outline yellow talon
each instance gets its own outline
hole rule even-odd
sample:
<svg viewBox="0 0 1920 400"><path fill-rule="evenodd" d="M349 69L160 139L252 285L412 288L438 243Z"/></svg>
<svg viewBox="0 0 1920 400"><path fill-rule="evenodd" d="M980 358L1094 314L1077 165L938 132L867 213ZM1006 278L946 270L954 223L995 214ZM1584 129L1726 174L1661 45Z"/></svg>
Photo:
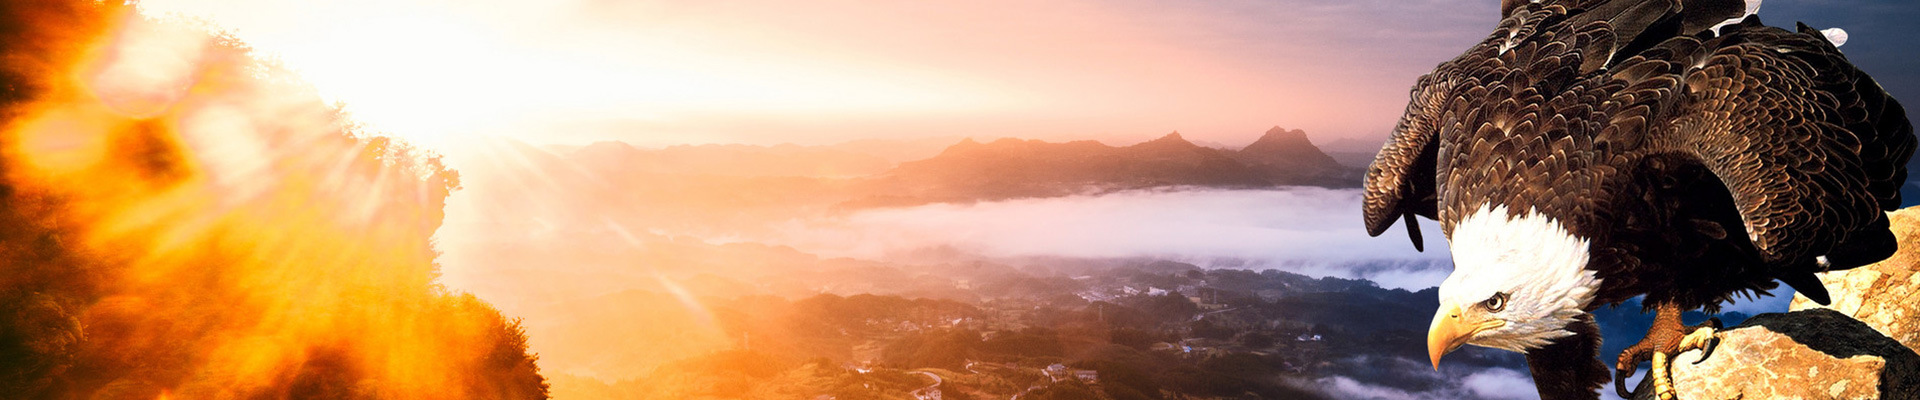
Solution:
<svg viewBox="0 0 1920 400"><path fill-rule="evenodd" d="M1652 363L1655 395L1661 400L1673 400L1678 397L1672 381L1670 368L1671 361L1680 354L1690 350L1708 350L1716 336L1716 330L1711 327L1700 327L1682 337L1678 349L1671 355L1664 352L1655 352L1652 357Z"/></svg>
<svg viewBox="0 0 1920 400"><path fill-rule="evenodd" d="M1676 397L1673 387L1669 370L1669 355L1663 352L1656 352L1652 355L1651 366L1652 377L1654 380L1654 388L1656 396L1662 400L1672 400Z"/></svg>
<svg viewBox="0 0 1920 400"><path fill-rule="evenodd" d="M1701 327L1683 337L1681 341L1679 352L1683 352L1697 349L1702 350L1706 350L1716 338L1716 331L1709 327Z"/></svg>
<svg viewBox="0 0 1920 400"><path fill-rule="evenodd" d="M1635 393L1626 390L1627 378L1633 376L1634 366L1641 362L1651 362L1648 379L1652 380L1653 398L1660 400L1674 400L1678 397L1671 369L1680 354L1690 350L1702 350L1699 363L1709 357L1718 343L1717 332L1721 325L1718 319L1710 319L1704 324L1688 329L1680 323L1680 310L1671 303L1658 306L1654 325L1646 338L1622 352L1616 367L1615 385L1616 393L1623 398L1636 398Z"/></svg>

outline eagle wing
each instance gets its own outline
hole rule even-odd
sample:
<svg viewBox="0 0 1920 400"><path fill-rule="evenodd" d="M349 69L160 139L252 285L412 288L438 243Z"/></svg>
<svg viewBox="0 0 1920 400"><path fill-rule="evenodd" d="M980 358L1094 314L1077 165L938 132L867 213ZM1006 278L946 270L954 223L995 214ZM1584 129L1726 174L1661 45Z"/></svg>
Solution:
<svg viewBox="0 0 1920 400"><path fill-rule="evenodd" d="M1639 1L1563 0L1543 3L1515 0L1502 2L1503 21L1489 37L1454 60L1441 65L1416 83L1405 113L1365 175L1364 217L1369 234L1377 237L1399 220L1406 219L1408 232L1416 248L1423 246L1414 215L1437 219L1439 200L1436 195L1438 146L1442 132L1476 128L1462 124L1475 115L1486 116L1488 112L1513 112L1519 110L1495 110L1487 104L1489 93L1511 93L1528 88L1566 87L1605 67L1614 55L1630 53L1640 33L1664 22L1679 23L1679 4L1674 0ZM1700 7L1702 19L1711 19L1718 8ZM1502 114L1502 120L1522 120L1529 116ZM1569 109L1584 108L1579 104L1556 104ZM1537 26L1541 21L1560 21L1544 28ZM1693 0L1701 3L1738 1L1734 0ZM1543 121L1551 118L1535 114L1531 118ZM1512 55L1510 51L1529 55L1523 58ZM1514 41L1524 36L1525 44ZM1586 93L1572 93L1577 98Z"/></svg>
<svg viewBox="0 0 1920 400"><path fill-rule="evenodd" d="M1668 74L1681 101L1672 103L1665 136L1655 138L1666 150L1690 156L1713 172L1731 192L1749 239L1769 265L1814 265L1813 259L1839 248L1860 247L1866 253L1892 253L1892 245L1882 210L1897 209L1907 161L1915 149L1915 137L1900 105L1886 94L1872 79L1851 65L1823 35L1802 24L1798 33L1761 25L1756 17L1726 29L1722 36L1699 43L1699 47L1669 61L1679 74ZM1663 110L1628 100L1615 115L1611 129L1634 129ZM1832 267L1847 268L1885 257L1856 256L1862 260ZM1649 69L1623 66L1623 77Z"/></svg>
<svg viewBox="0 0 1920 400"><path fill-rule="evenodd" d="M1430 118L1422 116L1438 114L1445 105L1445 95L1448 91L1434 87L1435 74L1421 77L1406 113L1397 125L1389 141L1376 156L1365 174L1363 209L1366 226L1370 235L1379 236L1399 219L1406 218L1409 235L1417 249L1424 247L1413 215L1435 218L1437 203L1435 197L1436 139L1439 131Z"/></svg>

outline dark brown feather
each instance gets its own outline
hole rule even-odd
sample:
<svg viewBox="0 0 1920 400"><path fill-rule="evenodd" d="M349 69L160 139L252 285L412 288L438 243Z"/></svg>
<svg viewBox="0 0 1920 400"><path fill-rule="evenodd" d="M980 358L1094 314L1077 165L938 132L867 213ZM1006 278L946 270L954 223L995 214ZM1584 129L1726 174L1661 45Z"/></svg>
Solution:
<svg viewBox="0 0 1920 400"><path fill-rule="evenodd" d="M1574 334L1557 340L1527 354L1528 363L1541 399L1588 399L1597 398L1597 391L1609 381L1609 373L1605 365L1598 360L1601 338L1597 326L1589 313L1578 316L1566 329Z"/></svg>

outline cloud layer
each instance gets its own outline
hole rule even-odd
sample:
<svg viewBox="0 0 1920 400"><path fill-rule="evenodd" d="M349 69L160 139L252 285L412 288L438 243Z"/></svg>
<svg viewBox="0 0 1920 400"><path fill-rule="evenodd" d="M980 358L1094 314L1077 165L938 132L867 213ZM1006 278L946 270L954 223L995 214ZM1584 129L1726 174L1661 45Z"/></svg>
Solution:
<svg viewBox="0 0 1920 400"><path fill-rule="evenodd" d="M1347 372L1313 380L1307 384L1336 399L1371 400L1436 400L1445 399L1530 400L1539 398L1531 377L1527 371L1501 367L1471 367L1451 364L1438 371L1428 369L1425 362L1396 357L1381 358L1360 356L1337 361L1336 365Z"/></svg>
<svg viewBox="0 0 1920 400"><path fill-rule="evenodd" d="M1431 233L1427 253L1416 252L1399 229L1377 238L1366 235L1360 220L1360 191L1310 188L1280 190L1161 190L967 204L939 204L906 208L867 210L828 219L792 221L777 228L777 237L769 240L827 256L884 259L930 248L950 248L991 257L1057 256L1087 258L1153 257L1180 260L1204 266L1232 266L1238 268L1274 268L1312 274L1376 279L1389 287L1425 288L1436 284L1446 276L1446 246ZM1424 232L1438 232L1437 224L1423 222Z"/></svg>

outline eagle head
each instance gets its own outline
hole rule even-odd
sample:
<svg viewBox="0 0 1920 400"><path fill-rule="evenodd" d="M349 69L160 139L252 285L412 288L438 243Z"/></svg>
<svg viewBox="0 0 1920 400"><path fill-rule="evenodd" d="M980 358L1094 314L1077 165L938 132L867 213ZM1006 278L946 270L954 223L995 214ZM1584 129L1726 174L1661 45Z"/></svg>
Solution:
<svg viewBox="0 0 1920 400"><path fill-rule="evenodd" d="M1572 334L1564 328L1583 312L1601 282L1588 267L1590 241L1570 233L1560 222L1529 209L1523 212L1510 212L1506 206L1484 206L1455 224L1449 238L1455 269L1439 287L1440 307L1433 319L1428 340L1430 357L1436 370L1442 356L1468 344L1525 353Z"/></svg>

